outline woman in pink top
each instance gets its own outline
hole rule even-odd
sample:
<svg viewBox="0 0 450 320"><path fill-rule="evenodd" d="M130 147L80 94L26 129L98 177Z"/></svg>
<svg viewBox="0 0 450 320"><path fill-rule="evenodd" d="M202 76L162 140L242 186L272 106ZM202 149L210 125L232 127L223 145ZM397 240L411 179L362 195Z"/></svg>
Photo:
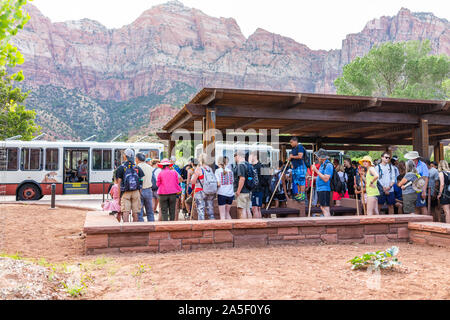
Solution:
<svg viewBox="0 0 450 320"><path fill-rule="evenodd" d="M180 177L175 170L171 170L172 164L167 160L169 159L165 159L157 165L163 170L158 174L157 180L158 192L161 212L163 221L174 221L175 219L177 196L182 190L180 186Z"/></svg>

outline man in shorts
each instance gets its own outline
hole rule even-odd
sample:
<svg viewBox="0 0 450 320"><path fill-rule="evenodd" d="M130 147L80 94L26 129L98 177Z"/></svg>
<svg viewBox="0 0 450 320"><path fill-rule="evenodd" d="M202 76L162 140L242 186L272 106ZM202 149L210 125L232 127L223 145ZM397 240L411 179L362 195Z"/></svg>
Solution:
<svg viewBox="0 0 450 320"><path fill-rule="evenodd" d="M315 165L311 166L312 169L318 176L316 180L316 187L318 196L318 200L321 209L324 216L328 217L330 216L331 190L331 177L333 174L333 166L328 159L328 154L326 150L322 149L315 153L319 160L320 166L319 170Z"/></svg>
<svg viewBox="0 0 450 320"><path fill-rule="evenodd" d="M142 178L144 177L144 173L141 168L135 165L135 155L133 149L126 149L123 155L123 164L117 168L116 173L117 180L121 190L120 203L124 222L129 222L129 216L132 212L133 222L138 222L138 216L140 212L141 208L141 200ZM124 189L124 181L126 170L130 168L136 171L139 178L139 183L138 190L128 191Z"/></svg>
<svg viewBox="0 0 450 320"><path fill-rule="evenodd" d="M252 219L251 209L251 205L250 190L246 189L245 182L247 178L247 168L248 162L245 161L245 153L242 151L237 151L234 155L236 165L234 168L234 189L236 194L237 206L238 219Z"/></svg>

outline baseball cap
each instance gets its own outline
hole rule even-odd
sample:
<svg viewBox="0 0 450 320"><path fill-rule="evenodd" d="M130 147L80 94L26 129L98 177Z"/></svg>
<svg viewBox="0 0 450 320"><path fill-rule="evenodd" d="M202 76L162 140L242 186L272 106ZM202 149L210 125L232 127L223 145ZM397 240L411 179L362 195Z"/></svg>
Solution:
<svg viewBox="0 0 450 320"><path fill-rule="evenodd" d="M144 161L149 162L153 161L152 160L151 158L148 158Z"/></svg>
<svg viewBox="0 0 450 320"><path fill-rule="evenodd" d="M134 158L134 151L131 149L126 149L124 153L125 153L126 157L130 159L131 157L131 159Z"/></svg>

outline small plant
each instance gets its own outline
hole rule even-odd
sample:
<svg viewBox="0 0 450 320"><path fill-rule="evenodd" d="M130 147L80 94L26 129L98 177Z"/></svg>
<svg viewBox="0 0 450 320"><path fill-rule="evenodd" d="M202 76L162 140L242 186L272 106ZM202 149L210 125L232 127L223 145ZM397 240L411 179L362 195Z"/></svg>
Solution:
<svg viewBox="0 0 450 320"><path fill-rule="evenodd" d="M137 277L140 276L147 271L147 267L149 269L152 267L142 264L141 263L138 267L138 269L134 274L133 272L133 276Z"/></svg>
<svg viewBox="0 0 450 320"><path fill-rule="evenodd" d="M100 266L108 264L110 261L109 259L102 257L100 257L93 261L93 262L95 265Z"/></svg>
<svg viewBox="0 0 450 320"><path fill-rule="evenodd" d="M13 259L16 260L23 260L23 257L19 254L21 253L16 253L13 255L11 255L3 253L1 255L0 253L0 257Z"/></svg>
<svg viewBox="0 0 450 320"><path fill-rule="evenodd" d="M366 253L360 257L356 257L346 262L353 264L352 265L352 270L361 269L365 269L370 268L374 270L393 268L395 265L399 265L401 264L396 257L399 251L399 247L394 246L384 251L370 252Z"/></svg>
<svg viewBox="0 0 450 320"><path fill-rule="evenodd" d="M77 297L82 295L83 293L84 287L85 289L84 285L78 286L80 285L68 285L63 281L61 281L62 286L65 288L66 292L72 296L73 297Z"/></svg>

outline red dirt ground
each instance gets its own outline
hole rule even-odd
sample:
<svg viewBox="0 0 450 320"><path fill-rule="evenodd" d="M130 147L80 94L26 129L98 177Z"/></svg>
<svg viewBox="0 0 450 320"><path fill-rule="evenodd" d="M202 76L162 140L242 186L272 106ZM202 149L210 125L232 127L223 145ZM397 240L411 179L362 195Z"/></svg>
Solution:
<svg viewBox="0 0 450 320"><path fill-rule="evenodd" d="M404 265L393 271L383 271L379 277L364 271L352 271L347 261L355 256L370 251L383 250L391 246L357 245L346 245L294 246L197 251L163 254L131 254L95 256L84 256L84 240L81 234L86 211L68 209L48 210L45 206L27 205L0 205L0 252L11 254L18 252L25 257L44 258L53 263L83 264L89 271L92 281L82 298L87 299L272 299L334 299L450 299L450 249L399 243L399 259Z"/></svg>

